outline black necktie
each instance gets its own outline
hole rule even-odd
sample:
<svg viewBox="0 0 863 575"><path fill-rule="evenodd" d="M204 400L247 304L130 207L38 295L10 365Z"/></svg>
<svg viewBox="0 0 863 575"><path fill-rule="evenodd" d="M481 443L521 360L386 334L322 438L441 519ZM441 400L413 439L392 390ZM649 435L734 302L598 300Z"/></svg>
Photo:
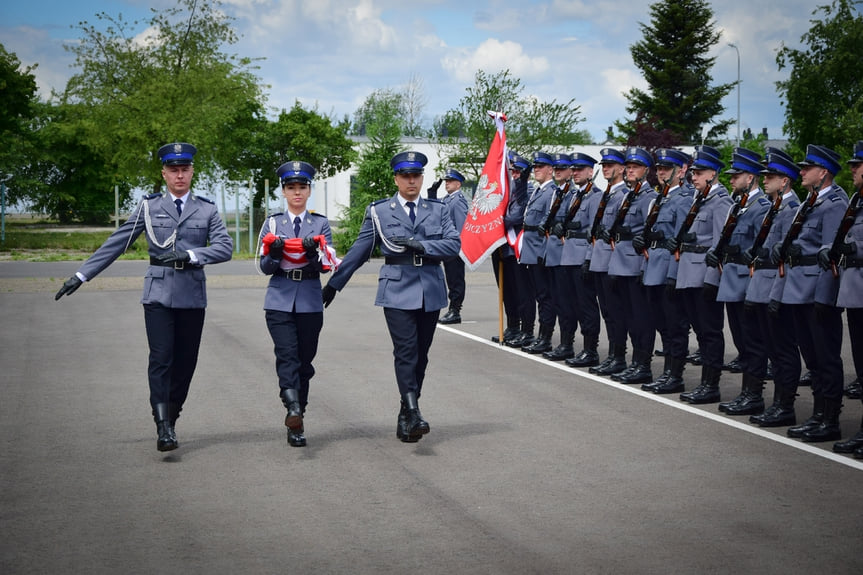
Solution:
<svg viewBox="0 0 863 575"><path fill-rule="evenodd" d="M181 216L182 212L183 201L178 198L174 200L174 202L177 210L178 216Z"/></svg>
<svg viewBox="0 0 863 575"><path fill-rule="evenodd" d="M413 202L409 201L405 203L407 204L406 205L409 209L409 216L411 220L412 223L415 223L416 216L415 209L416 204Z"/></svg>
<svg viewBox="0 0 863 575"><path fill-rule="evenodd" d="M295 217L293 221L293 224L295 237L299 237L301 224L301 220L300 217Z"/></svg>

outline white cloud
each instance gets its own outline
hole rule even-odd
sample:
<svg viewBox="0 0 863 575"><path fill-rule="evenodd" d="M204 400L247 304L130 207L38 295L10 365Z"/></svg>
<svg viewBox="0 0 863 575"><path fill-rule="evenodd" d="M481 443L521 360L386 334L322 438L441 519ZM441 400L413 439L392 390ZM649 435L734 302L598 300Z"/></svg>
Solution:
<svg viewBox="0 0 863 575"><path fill-rule="evenodd" d="M545 57L531 57L525 53L521 45L509 40L502 41L492 38L483 42L473 50L462 49L446 56L440 60L442 67L461 82L472 82L477 70L493 72L509 69L516 78L527 79L537 77L548 73L549 63Z"/></svg>

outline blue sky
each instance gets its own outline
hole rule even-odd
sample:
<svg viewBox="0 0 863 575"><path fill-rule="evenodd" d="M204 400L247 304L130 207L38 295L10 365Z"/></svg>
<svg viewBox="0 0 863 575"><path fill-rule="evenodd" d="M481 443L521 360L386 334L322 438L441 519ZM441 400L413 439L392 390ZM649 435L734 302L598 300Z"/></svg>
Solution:
<svg viewBox="0 0 863 575"><path fill-rule="evenodd" d="M426 102L424 113L428 122L456 106L480 68L492 73L508 67L525 87L524 94L564 103L574 97L586 122L580 125L599 141L615 120L626 118L624 92L633 86L646 87L639 71L632 63L628 46L642 37L637 23L649 23L648 1L620 0L612 3L589 0L490 0L482 2L431 0L226 0L222 8L232 17L242 40L227 50L243 56L266 58L258 71L273 111L291 107L296 100L335 116L351 115L371 92L379 88L401 88L413 76L420 79ZM787 71L778 72L774 56L781 43L796 47L809 27L812 11L829 0L726 0L713 2L714 19L723 36L711 55L716 57L713 84L732 82L737 78L737 52L726 44L737 43L741 61L741 129L767 130L771 138L780 138L785 115L773 83L787 77ZM122 14L126 21L149 20L151 10L174 5L176 0L25 0L0 6L0 41L26 65L38 64L35 75L43 97L64 87L73 70L74 60L62 45L75 41L78 32L71 27L81 21L97 24L96 13ZM737 119L737 92L726 97L724 118ZM736 124L729 136L736 137Z"/></svg>

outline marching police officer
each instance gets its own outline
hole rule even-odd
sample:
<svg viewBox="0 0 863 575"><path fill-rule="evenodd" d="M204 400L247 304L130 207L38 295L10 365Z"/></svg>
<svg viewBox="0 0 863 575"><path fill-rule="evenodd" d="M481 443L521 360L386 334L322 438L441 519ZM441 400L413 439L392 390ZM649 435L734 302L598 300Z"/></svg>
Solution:
<svg viewBox="0 0 863 575"><path fill-rule="evenodd" d="M161 147L158 152L168 193L157 193L145 196L132 217L116 230L59 290L54 300L73 293L85 282L94 278L116 260L137 237L146 230L150 263L145 276L142 299L149 350L148 375L152 413L157 427L157 450L169 451L179 447L174 426L183 407L196 366L207 304L204 265L231 260L234 245L213 201L191 193L193 159L198 149L187 143L172 143Z"/></svg>
<svg viewBox="0 0 863 575"><path fill-rule="evenodd" d="M653 381L642 385L643 390L661 394L679 393L684 390L683 374L688 350L689 323L679 292L673 288L676 281L678 264L668 246L667 240L675 238L684 221L692 203L694 189L685 181L691 160L688 154L674 149L662 148L655 151L656 173L664 192L656 199L650 210L657 210L654 224L633 238L633 247L638 251L646 251L643 279L653 323L660 335L664 352L664 364L663 373Z"/></svg>
<svg viewBox="0 0 863 575"><path fill-rule="evenodd" d="M448 290L449 308L447 313L438 320L440 324L456 324L461 323L460 312L462 308L465 296L465 264L460 256L447 260L443 263ZM457 232L460 233L469 209L468 201L461 189L465 178L462 174L453 168L449 168L443 176L444 183L447 194L442 200L449 210L451 219Z"/></svg>
<svg viewBox="0 0 863 575"><path fill-rule="evenodd" d="M311 183L317 170L309 164L301 161L290 161L281 165L277 171L287 205L287 212L273 214L265 221L260 233L260 270L267 275L271 275L265 295L264 308L267 327L273 341L280 397L287 411L285 420L288 444L294 447L306 446L303 420L309 396L309 383L315 372L312 363L317 352L319 336L323 323L320 274L330 268L325 257L327 246L332 244L331 230L326 216L306 211L311 192Z"/></svg>
<svg viewBox="0 0 863 575"><path fill-rule="evenodd" d="M460 238L450 218L449 211L441 201L420 198L426 155L411 150L396 155L390 160L398 193L390 198L379 200L368 206L358 237L322 291L322 297L325 308L332 302L337 292L344 288L355 271L369 259L375 247L379 246L385 258L380 270L375 305L383 307L388 329L392 340L395 370L401 401L397 425L397 437L404 442L416 442L431 429L419 411L418 400L421 395L430 349L440 312L447 304L446 288L441 262L459 254Z"/></svg>

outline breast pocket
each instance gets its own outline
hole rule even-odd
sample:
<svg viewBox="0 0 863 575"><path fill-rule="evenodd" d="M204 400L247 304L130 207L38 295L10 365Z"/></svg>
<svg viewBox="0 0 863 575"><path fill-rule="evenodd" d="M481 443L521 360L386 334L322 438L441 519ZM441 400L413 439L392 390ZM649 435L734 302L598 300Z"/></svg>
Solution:
<svg viewBox="0 0 863 575"><path fill-rule="evenodd" d="M185 240L185 242L194 246L205 246L207 242L208 228L207 223L202 221L189 221L182 224L181 229L178 233L178 240Z"/></svg>
<svg viewBox="0 0 863 575"><path fill-rule="evenodd" d="M176 226L173 220L167 217L165 218L152 218L152 225L153 235L155 236L155 240L160 243L164 243L173 233L176 228Z"/></svg>

